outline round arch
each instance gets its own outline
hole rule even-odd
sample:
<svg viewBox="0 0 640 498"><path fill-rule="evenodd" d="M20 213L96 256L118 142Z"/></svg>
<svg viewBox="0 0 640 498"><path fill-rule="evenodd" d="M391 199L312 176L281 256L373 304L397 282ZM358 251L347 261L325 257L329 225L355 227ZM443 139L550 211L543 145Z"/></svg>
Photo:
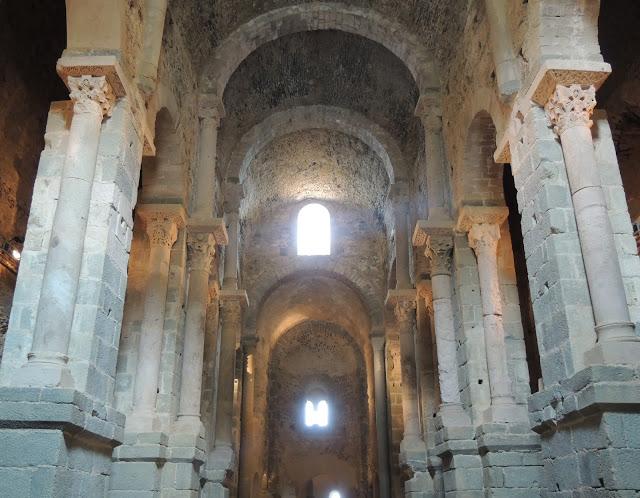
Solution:
<svg viewBox="0 0 640 498"><path fill-rule="evenodd" d="M364 143L380 157L389 176L390 183L407 176L407 169L405 160L397 141L383 128L359 113L340 107L319 105L299 106L273 114L255 126L241 138L231 154L226 171L226 178L238 178L241 183L245 180L251 163L261 150L271 142L284 135L309 129L326 129L335 130L358 139Z"/></svg>
<svg viewBox="0 0 640 498"><path fill-rule="evenodd" d="M420 91L439 87L439 76L434 58L426 49L417 36L409 34L405 27L386 18L375 11L346 5L342 3L316 2L280 8L259 16L242 25L231 34L216 48L209 64L204 66L202 87L207 91L222 97L229 78L244 59L262 45L286 35L304 31L335 30L362 36L382 45L402 60L412 74Z"/></svg>

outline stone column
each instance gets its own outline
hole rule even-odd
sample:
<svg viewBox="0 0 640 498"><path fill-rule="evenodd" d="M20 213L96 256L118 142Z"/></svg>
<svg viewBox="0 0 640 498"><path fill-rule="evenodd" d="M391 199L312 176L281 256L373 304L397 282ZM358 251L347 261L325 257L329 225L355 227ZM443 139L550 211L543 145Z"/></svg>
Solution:
<svg viewBox="0 0 640 498"><path fill-rule="evenodd" d="M248 303L246 292L230 289L222 289L220 293L221 313L221 333L218 378L217 405L216 415L215 440L211 464L212 470L219 472L218 476L213 478L214 481L227 483L229 476L233 471L236 462L234 454L232 429L233 425L233 406L236 344L241 335L242 327L242 310Z"/></svg>
<svg viewBox="0 0 640 498"><path fill-rule="evenodd" d="M491 407L485 415L487 422L509 422L526 415L517 409L508 370L508 364L502 313L502 297L498 273L498 265L497 250L500 237L500 226L509 215L506 207L462 207L456 230L468 233L469 246L474 250L477 259L482 303L485 346L491 393Z"/></svg>
<svg viewBox="0 0 640 498"><path fill-rule="evenodd" d="M73 116L69 132L67 148L60 181L60 189L52 226L39 303L35 321L34 336L27 363L17 376L15 383L19 385L62 387L73 387L73 380L68 368L68 350L74 313L93 183L95 172L101 126L104 117L110 115L115 99L112 90L105 77L82 76L78 77L67 76L67 84L71 90L70 97L74 102Z"/></svg>
<svg viewBox="0 0 640 498"><path fill-rule="evenodd" d="M408 198L407 185L404 183L396 183L391 186L389 192L389 199L392 204L395 226L396 277L396 289L407 289L411 288L409 269L408 219Z"/></svg>
<svg viewBox="0 0 640 498"><path fill-rule="evenodd" d="M159 428L156 412L156 403L163 338L165 309L171 249L177 238L178 230L184 223L184 213L182 207L170 205L144 205L139 208L138 214L145 222L150 245L147 280L140 340L139 344L133 400L133 410L127 421L127 432L154 432Z"/></svg>
<svg viewBox="0 0 640 498"><path fill-rule="evenodd" d="M499 91L502 97L507 97L514 95L520 89L520 70L514 50L512 38L508 24L507 7L505 0L485 0L485 5L489 22L491 45L495 68L495 72Z"/></svg>
<svg viewBox="0 0 640 498"><path fill-rule="evenodd" d="M411 472L426 471L426 448L421 432L419 403L417 393L417 382L414 343L415 313L415 289L389 291L386 305L393 305L400 341L401 365L402 397L403 423L404 432L400 447L400 455L401 463L407 467Z"/></svg>
<svg viewBox="0 0 640 498"><path fill-rule="evenodd" d="M431 236L428 241L425 254L431 263L432 296L425 296L432 299L431 303L426 302L427 306L432 306L433 310L435 333L437 349L439 382L441 399L440 416L445 425L470 425L470 420L462 406L458 374L457 345L455 334L452 300L451 269L453 254L453 239L451 235Z"/></svg>
<svg viewBox="0 0 640 498"><path fill-rule="evenodd" d="M448 175L444 153L444 144L442 134L442 113L440 103L440 94L436 92L428 92L421 95L414 114L422 120L425 136L425 158L427 177L427 194L428 216L430 220L449 218L448 187Z"/></svg>
<svg viewBox="0 0 640 498"><path fill-rule="evenodd" d="M212 261L215 254L215 237L210 233L191 230L187 239L189 263L189 286L185 325L180 396L176 431L200 434L204 431L201 419L200 407L201 401L204 350L204 340L206 311L209 294L209 279Z"/></svg>
<svg viewBox="0 0 640 498"><path fill-rule="evenodd" d="M210 95L200 95L199 113L198 164L196 174L193 218L206 220L211 218L215 210L215 197L214 193L216 168L217 134L220 121L224 116L224 111L222 105L217 97Z"/></svg>
<svg viewBox="0 0 640 498"><path fill-rule="evenodd" d="M255 435L253 429L253 422L254 414L255 364L256 346L258 342L258 337L254 335L248 335L242 338L242 342L244 361L244 376L242 390L241 433L241 447L239 457L240 461L239 482L239 498L252 498L251 493L251 488L254 470L253 466L255 461L253 457L256 452L256 447L259 441L255 441Z"/></svg>
<svg viewBox="0 0 640 498"><path fill-rule="evenodd" d="M586 364L636 364L640 355L640 338L635 335L634 325L631 321L612 228L602 188L590 129L592 125L591 116L596 103L594 85L574 85L566 86L558 84L545 109L555 131L560 138L569 182L585 268L596 325L597 343L594 348L586 353Z"/></svg>
<svg viewBox="0 0 640 498"><path fill-rule="evenodd" d="M380 498L390 498L389 457L386 384L385 365L385 340L384 336L372 336L371 341L373 350L375 401L376 427L378 454L378 468L379 494Z"/></svg>

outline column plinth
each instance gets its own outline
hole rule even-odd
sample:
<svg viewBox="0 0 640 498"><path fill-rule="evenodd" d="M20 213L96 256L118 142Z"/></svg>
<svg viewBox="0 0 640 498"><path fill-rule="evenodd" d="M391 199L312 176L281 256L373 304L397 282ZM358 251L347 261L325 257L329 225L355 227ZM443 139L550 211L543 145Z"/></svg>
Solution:
<svg viewBox="0 0 640 498"><path fill-rule="evenodd" d="M624 285L606 202L602 188L590 129L592 125L591 117L596 104L594 85L559 85L545 106L546 113L561 141L571 193L594 316L597 341L595 347L586 353L586 364L636 364L640 355L640 338L635 335L635 327L630 317Z"/></svg>
<svg viewBox="0 0 640 498"><path fill-rule="evenodd" d="M150 247L148 267L149 273L145 297L134 389L132 414L127 418L127 432L150 432L158 429L158 419L156 411L156 404L163 338L165 309L171 249L177 239L178 229L184 225L184 211L182 207L169 205L144 205L139 208L138 214L145 221Z"/></svg>
<svg viewBox="0 0 640 498"><path fill-rule="evenodd" d="M73 380L68 368L68 350L75 308L92 189L96 166L101 125L104 117L110 115L115 101L112 89L104 76L67 76L67 82L74 105L65 158L60 181L60 189L52 226L49 246L36 318L33 341L26 366L16 376L16 385L51 387L73 387Z"/></svg>

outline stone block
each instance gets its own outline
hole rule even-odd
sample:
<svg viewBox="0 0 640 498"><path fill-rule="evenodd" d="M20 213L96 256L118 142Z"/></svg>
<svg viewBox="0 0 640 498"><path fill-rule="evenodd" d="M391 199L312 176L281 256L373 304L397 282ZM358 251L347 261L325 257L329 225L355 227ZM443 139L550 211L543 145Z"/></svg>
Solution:
<svg viewBox="0 0 640 498"><path fill-rule="evenodd" d="M156 491L160 489L160 470L155 462L114 462L112 468L112 473L110 485L112 490L142 491L147 492L152 491Z"/></svg>

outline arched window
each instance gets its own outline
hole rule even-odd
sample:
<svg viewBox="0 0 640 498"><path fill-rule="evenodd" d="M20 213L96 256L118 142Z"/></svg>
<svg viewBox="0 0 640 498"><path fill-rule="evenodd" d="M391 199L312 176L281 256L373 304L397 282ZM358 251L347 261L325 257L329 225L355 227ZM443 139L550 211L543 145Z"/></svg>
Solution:
<svg viewBox="0 0 640 498"><path fill-rule="evenodd" d="M298 213L297 226L297 254L306 256L319 255L330 255L331 241L331 236L330 215L327 208L317 203L312 203L304 206Z"/></svg>
<svg viewBox="0 0 640 498"><path fill-rule="evenodd" d="M319 427L328 427L329 411L327 400L321 400L317 403L312 402L311 400L307 400L305 404L305 425L308 427L318 426Z"/></svg>
<svg viewBox="0 0 640 498"><path fill-rule="evenodd" d="M335 490L334 490L329 493L329 497L327 498L341 498L341 495L339 491Z"/></svg>

